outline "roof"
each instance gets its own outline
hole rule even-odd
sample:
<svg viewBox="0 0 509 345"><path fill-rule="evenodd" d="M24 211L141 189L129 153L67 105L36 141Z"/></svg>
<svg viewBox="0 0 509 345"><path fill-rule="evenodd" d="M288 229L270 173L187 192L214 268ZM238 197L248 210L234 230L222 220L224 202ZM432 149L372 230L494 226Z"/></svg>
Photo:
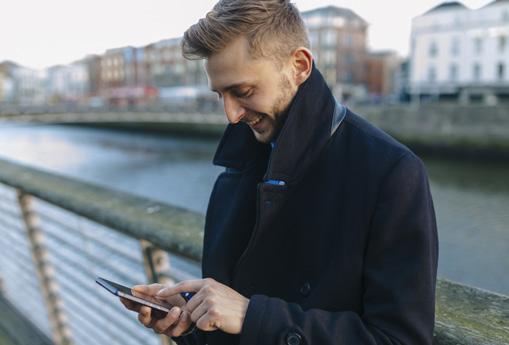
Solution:
<svg viewBox="0 0 509 345"><path fill-rule="evenodd" d="M0 65L3 66L9 67L12 68L19 67L19 64L16 63L12 61L8 60L3 60L5 61L0 62Z"/></svg>
<svg viewBox="0 0 509 345"><path fill-rule="evenodd" d="M468 9L465 5L457 1L448 1L440 4L434 7L428 11L423 14L425 15L436 12L440 11L452 9Z"/></svg>
<svg viewBox="0 0 509 345"><path fill-rule="evenodd" d="M487 7L495 5L504 4L509 4L509 0L495 0L482 7Z"/></svg>
<svg viewBox="0 0 509 345"><path fill-rule="evenodd" d="M331 6L322 7L307 11L301 13L304 18L314 15L329 16L342 17L348 19L356 19L368 25L367 21L351 10L346 8L336 7L338 6L329 5Z"/></svg>

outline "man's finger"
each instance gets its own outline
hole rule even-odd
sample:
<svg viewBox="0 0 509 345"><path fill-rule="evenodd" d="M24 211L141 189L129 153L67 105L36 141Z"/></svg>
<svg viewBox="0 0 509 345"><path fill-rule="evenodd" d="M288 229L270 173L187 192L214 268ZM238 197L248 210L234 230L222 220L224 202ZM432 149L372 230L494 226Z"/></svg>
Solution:
<svg viewBox="0 0 509 345"><path fill-rule="evenodd" d="M196 323L198 327L197 321L201 318L207 313L208 307L205 303L200 303L192 312L190 316L192 321Z"/></svg>
<svg viewBox="0 0 509 345"><path fill-rule="evenodd" d="M200 329L204 331L214 331L221 328L220 327L216 321L212 320L211 316L207 313L203 315L196 321L196 326Z"/></svg>
<svg viewBox="0 0 509 345"><path fill-rule="evenodd" d="M151 315L151 308L146 306L140 306L139 315L138 314L138 319L140 322L141 323L147 327L149 327L150 324L152 320Z"/></svg>
<svg viewBox="0 0 509 345"><path fill-rule="evenodd" d="M173 307L167 314L164 318L157 321L154 325L154 330L159 333L161 333L165 332L169 328L178 322L181 313L181 309L177 307Z"/></svg>
<svg viewBox="0 0 509 345"><path fill-rule="evenodd" d="M169 336L175 337L179 337L180 336L187 331L191 327L192 323L192 321L189 312L183 310L181 314L177 324L172 330Z"/></svg>
<svg viewBox="0 0 509 345"><path fill-rule="evenodd" d="M204 294L203 291L200 290L187 302L184 308L190 313L191 313L201 304L204 298Z"/></svg>
<svg viewBox="0 0 509 345"><path fill-rule="evenodd" d="M123 305L129 310L133 311L138 312L140 307L140 304L134 302L125 298L120 297L120 300Z"/></svg>
<svg viewBox="0 0 509 345"><path fill-rule="evenodd" d="M200 279L198 280L191 280L183 281L173 286L167 287L161 290L157 293L157 297L161 297L163 298L172 296L182 292L196 292L200 290L204 285L208 284L208 279Z"/></svg>
<svg viewBox="0 0 509 345"><path fill-rule="evenodd" d="M153 283L155 284L145 285L136 285L131 288L136 292L137 292L153 296L157 294L157 292L158 292L165 287L163 284Z"/></svg>

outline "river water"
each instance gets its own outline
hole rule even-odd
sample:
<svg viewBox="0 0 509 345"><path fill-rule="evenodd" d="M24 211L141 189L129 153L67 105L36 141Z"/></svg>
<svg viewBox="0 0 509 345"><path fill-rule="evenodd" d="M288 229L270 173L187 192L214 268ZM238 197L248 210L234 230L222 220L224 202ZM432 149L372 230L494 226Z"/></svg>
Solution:
<svg viewBox="0 0 509 345"><path fill-rule="evenodd" d="M175 137L149 134L77 127L0 124L0 158L11 160L111 188L129 192L204 213L214 180L221 170L211 164L218 140ZM456 281L509 295L509 163L466 162L423 157L430 177L438 224L440 245L439 276Z"/></svg>

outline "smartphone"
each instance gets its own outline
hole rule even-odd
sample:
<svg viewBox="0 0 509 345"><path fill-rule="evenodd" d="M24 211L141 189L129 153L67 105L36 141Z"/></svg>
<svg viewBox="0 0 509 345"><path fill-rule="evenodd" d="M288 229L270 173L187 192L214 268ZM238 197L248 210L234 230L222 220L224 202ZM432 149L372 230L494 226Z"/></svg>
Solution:
<svg viewBox="0 0 509 345"><path fill-rule="evenodd" d="M136 291L134 291L130 288L110 281L103 278L98 277L95 282L104 288L114 295L127 299L139 304L147 306L151 308L151 316L157 319L161 319L164 318L173 306L173 305L148 295L143 294Z"/></svg>

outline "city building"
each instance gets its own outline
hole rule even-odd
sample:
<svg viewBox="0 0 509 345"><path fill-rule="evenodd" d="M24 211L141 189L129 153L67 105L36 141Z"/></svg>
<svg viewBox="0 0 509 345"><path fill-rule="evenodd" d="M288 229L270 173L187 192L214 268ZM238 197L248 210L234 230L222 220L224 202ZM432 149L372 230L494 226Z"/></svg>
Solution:
<svg viewBox="0 0 509 345"><path fill-rule="evenodd" d="M401 88L402 88L401 73L401 68L402 60L395 51L381 51L379 52L370 52L367 58L367 65L366 82L370 100L376 102L386 102L384 101L394 102L398 100Z"/></svg>
<svg viewBox="0 0 509 345"><path fill-rule="evenodd" d="M46 72L43 70L36 70L18 65L14 65L10 71L12 80L12 103L21 106L40 106L45 104L46 100L45 88L44 88Z"/></svg>
<svg viewBox="0 0 509 345"><path fill-rule="evenodd" d="M171 39L165 39L147 46L145 50L148 57L148 64L150 65L149 72L150 78L154 86L160 88L182 86L207 85L207 79L200 61L192 61L184 59L181 52L181 38L173 38Z"/></svg>
<svg viewBox="0 0 509 345"><path fill-rule="evenodd" d="M473 10L456 1L442 3L420 16L413 19L412 24L410 67L410 92L415 101L426 99L461 101L465 103L472 102L483 102L487 104L495 104L499 101L509 99L509 0L496 0L481 8Z"/></svg>
<svg viewBox="0 0 509 345"><path fill-rule="evenodd" d="M88 87L87 96L91 98L98 97L100 93L101 81L101 57L98 55L89 55L83 59L82 62L86 67L87 72L88 76Z"/></svg>
<svg viewBox="0 0 509 345"><path fill-rule="evenodd" d="M182 38L173 38L159 41L144 47L146 57L145 68L147 76L147 85L153 86L157 91L157 100L161 103L172 104L176 106L193 105L200 103L200 108L206 108L201 105L204 101L208 105L212 99L217 99L208 88L206 75L202 67L202 62L195 60L188 60L183 57L181 51L181 42Z"/></svg>
<svg viewBox="0 0 509 345"><path fill-rule="evenodd" d="M8 61L0 63L0 104L12 103L14 99L14 82L12 74L13 69L18 65Z"/></svg>
<svg viewBox="0 0 509 345"><path fill-rule="evenodd" d="M89 73L87 65L82 62L77 62L67 65L60 65L51 67L46 70L46 79L45 88L47 102L51 105L64 104L73 105L77 105L86 101L89 93Z"/></svg>
<svg viewBox="0 0 509 345"><path fill-rule="evenodd" d="M144 59L144 55L139 48L129 46L119 48L109 49L100 58L100 84L99 93L101 97L107 104L115 106L126 107L145 102L145 85L143 84L145 77L144 70L140 68L140 64L137 59Z"/></svg>
<svg viewBox="0 0 509 345"><path fill-rule="evenodd" d="M328 6L301 13L309 33L311 48L318 66L336 97L344 101L364 99L366 92L366 88L367 34L368 23L351 10L334 6Z"/></svg>

